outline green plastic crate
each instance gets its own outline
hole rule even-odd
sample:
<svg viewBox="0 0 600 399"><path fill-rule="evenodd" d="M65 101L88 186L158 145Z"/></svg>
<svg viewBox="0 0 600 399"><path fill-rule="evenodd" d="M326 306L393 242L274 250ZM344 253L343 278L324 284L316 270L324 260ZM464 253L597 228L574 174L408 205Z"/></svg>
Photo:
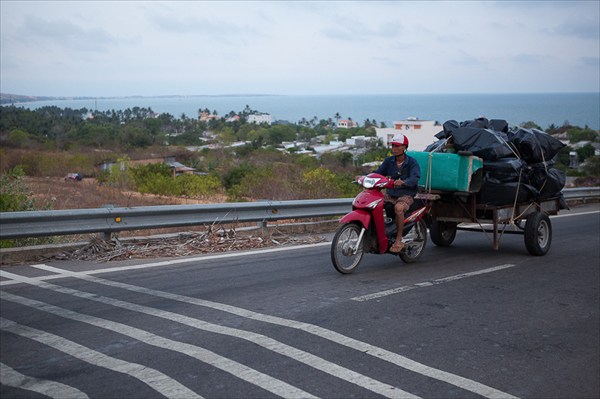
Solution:
<svg viewBox="0 0 600 399"><path fill-rule="evenodd" d="M483 173L483 162L480 157L460 155L453 153L427 152L408 151L407 155L411 156L417 160L420 166L421 172L421 177L419 181L419 186L423 188L428 189L447 191L472 192L478 192L482 185Z"/></svg>

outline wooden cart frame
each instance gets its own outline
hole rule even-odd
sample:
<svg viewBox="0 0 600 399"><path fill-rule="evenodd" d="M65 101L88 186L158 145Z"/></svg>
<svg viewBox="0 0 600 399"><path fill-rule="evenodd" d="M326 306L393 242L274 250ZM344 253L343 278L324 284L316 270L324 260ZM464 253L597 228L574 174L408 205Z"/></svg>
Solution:
<svg viewBox="0 0 600 399"><path fill-rule="evenodd" d="M435 195L430 212L431 217L430 234L432 241L439 246L449 246L453 241L458 230L492 233L492 244L494 251L499 249L500 239L503 234L519 234L524 235L526 248L530 254L538 256L545 255L550 248L552 235L552 227L548 216L557 214L561 208L561 197L555 197L528 203L517 203L509 205L498 206L483 204L477 204L475 193L468 193L432 191L422 195L423 197ZM526 225L521 225L524 220Z"/></svg>

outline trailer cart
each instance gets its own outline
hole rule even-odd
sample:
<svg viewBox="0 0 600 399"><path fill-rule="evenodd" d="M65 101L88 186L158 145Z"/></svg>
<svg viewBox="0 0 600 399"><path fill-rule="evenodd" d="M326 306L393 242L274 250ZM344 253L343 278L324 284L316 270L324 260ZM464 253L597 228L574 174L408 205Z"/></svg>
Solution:
<svg viewBox="0 0 600 399"><path fill-rule="evenodd" d="M475 231L488 233L492 234L492 247L498 251L500 239L503 234L520 234L524 235L525 246L531 255L540 256L545 255L550 248L552 236L552 228L549 215L555 215L562 209L566 207L561 197L556 197L525 203L518 203L500 206L477 203L477 193L430 191L431 194L438 194L440 198L432 202L431 215L430 237L437 246L450 246L455 238L457 230Z"/></svg>

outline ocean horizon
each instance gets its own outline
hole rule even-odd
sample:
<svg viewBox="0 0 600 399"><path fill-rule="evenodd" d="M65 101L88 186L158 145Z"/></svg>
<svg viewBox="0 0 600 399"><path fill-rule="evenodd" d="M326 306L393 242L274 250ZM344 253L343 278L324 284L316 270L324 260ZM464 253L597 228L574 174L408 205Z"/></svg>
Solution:
<svg viewBox="0 0 600 399"><path fill-rule="evenodd" d="M319 95L284 95L270 94L163 96L149 97L139 96L60 99L15 103L17 107L35 109L45 106L56 106L60 108L83 109L105 111L131 109L135 107L149 108L158 113L168 113L177 118L183 117L196 118L200 109L208 109L222 115L232 112L241 112L247 106L256 111L272 115L273 120L280 120L296 123L303 119L333 119L337 113L344 119L350 118L361 125L368 119L380 123L384 121L389 128L396 121L411 118L436 121L442 123L448 120L464 121L483 116L489 119L504 119L514 126L531 121L545 129L552 125L559 126L566 124L600 130L600 93L549 93L519 94L447 94Z"/></svg>

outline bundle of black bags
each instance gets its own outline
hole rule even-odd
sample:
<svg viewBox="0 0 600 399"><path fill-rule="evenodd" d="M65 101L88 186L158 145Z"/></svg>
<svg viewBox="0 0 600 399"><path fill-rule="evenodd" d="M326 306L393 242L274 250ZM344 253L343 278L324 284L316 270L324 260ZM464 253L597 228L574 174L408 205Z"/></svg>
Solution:
<svg viewBox="0 0 600 399"><path fill-rule="evenodd" d="M561 191L565 184L565 173L554 167L556 154L566 145L557 139L540 130L520 128L510 131L506 120L479 118L458 123L454 120L445 121L441 132L436 135L438 141L425 148L429 152L454 152L474 155L483 159L483 183L477 195L477 203L501 206L521 202L537 201L554 197L562 197Z"/></svg>

